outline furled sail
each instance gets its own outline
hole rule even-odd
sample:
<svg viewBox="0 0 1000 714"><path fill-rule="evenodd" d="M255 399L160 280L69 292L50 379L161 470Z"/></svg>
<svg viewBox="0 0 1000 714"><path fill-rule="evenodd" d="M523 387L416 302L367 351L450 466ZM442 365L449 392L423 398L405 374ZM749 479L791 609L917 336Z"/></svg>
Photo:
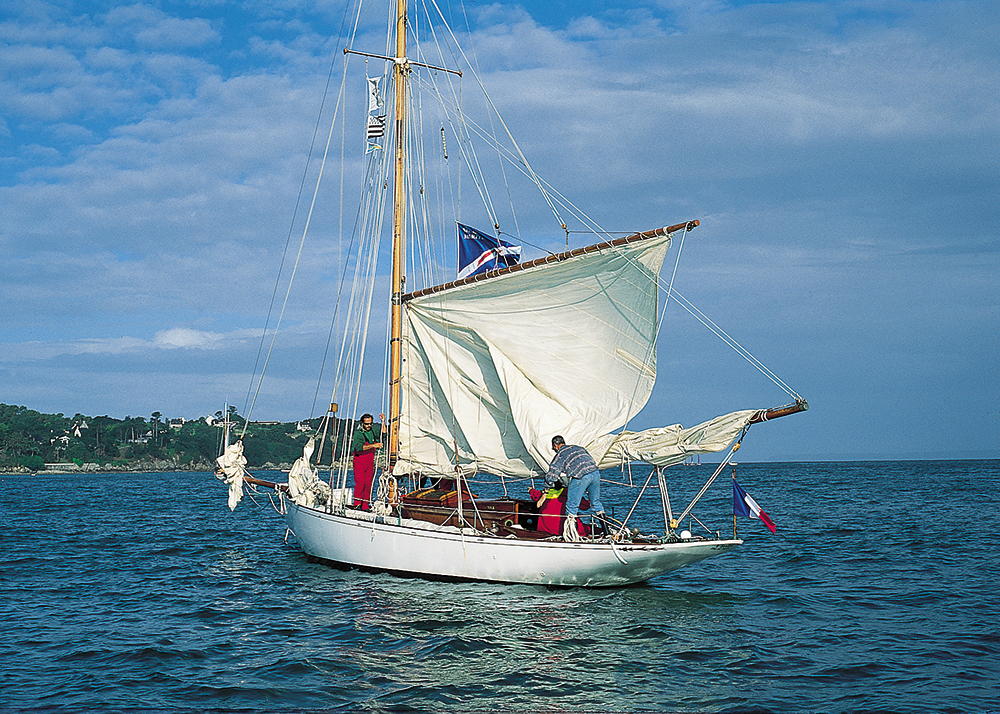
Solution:
<svg viewBox="0 0 1000 714"><path fill-rule="evenodd" d="M570 442L587 445L620 428L646 404L654 384L658 276L669 244L669 236L663 233L632 242L617 241L595 249L585 249L509 269L485 280L418 294L406 300L399 453L394 472L442 473L452 464L471 464L494 473L524 476L538 472L552 459L549 446L552 435L561 434Z"/></svg>
<svg viewBox="0 0 1000 714"><path fill-rule="evenodd" d="M216 459L218 466L216 473L217 477L229 486L229 493L228 504L231 510L235 510L236 506L243 496L243 480L246 469L247 460L243 453L243 444L241 439L227 447L222 455Z"/></svg>
<svg viewBox="0 0 1000 714"><path fill-rule="evenodd" d="M720 416L693 427L684 428L680 425L673 425L636 432L625 431L619 434L611 434L600 437L586 445L601 469L617 467L625 462L643 461L659 466L667 466L680 463L692 456L723 451L734 439L759 410L743 410Z"/></svg>
<svg viewBox="0 0 1000 714"><path fill-rule="evenodd" d="M311 458L315 450L315 440L311 436L303 448L303 454L292 464L288 477L288 492L293 501L299 504L315 508L327 504L330 496L330 486L319 479L316 470L310 466Z"/></svg>

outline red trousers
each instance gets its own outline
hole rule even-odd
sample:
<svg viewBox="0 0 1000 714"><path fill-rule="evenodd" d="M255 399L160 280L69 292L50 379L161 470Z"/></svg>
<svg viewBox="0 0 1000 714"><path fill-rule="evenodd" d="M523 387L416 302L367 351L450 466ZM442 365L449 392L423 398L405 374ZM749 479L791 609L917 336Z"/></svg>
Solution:
<svg viewBox="0 0 1000 714"><path fill-rule="evenodd" d="M368 451L353 455L354 491L353 505L367 511L370 506L375 466L374 468L375 451Z"/></svg>

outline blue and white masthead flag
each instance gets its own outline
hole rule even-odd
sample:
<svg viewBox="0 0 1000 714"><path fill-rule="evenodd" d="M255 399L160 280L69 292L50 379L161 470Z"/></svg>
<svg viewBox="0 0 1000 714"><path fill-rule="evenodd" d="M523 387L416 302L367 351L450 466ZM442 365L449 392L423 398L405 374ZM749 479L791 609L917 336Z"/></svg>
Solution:
<svg viewBox="0 0 1000 714"><path fill-rule="evenodd" d="M487 235L463 224L458 224L459 234L459 266L458 279L513 265L519 262L522 247L514 245L504 240Z"/></svg>
<svg viewBox="0 0 1000 714"><path fill-rule="evenodd" d="M386 117L383 108L383 101L380 91L380 83L382 78L376 77L367 77L367 81L369 96L369 107L366 128L367 140L368 144L366 154L382 147L377 141L385 135Z"/></svg>

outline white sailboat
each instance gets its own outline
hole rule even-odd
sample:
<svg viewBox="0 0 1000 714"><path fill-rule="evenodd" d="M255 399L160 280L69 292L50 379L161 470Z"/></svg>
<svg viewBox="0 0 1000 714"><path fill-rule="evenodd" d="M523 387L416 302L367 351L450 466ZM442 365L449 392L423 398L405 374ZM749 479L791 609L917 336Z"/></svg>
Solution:
<svg viewBox="0 0 1000 714"><path fill-rule="evenodd" d="M316 434L292 468L287 485L273 483L248 475L239 440L219 460L235 508L245 482L275 489L288 527L306 554L330 563L419 576L567 586L615 586L639 582L735 548L743 540L681 530L681 524L727 464L725 458L687 507L675 515L667 492L664 468L706 453L735 452L751 425L808 408L806 402L789 390L795 402L781 408L738 410L686 429L676 425L633 432L626 427L648 401L656 378L656 345L661 315L661 267L673 241L699 225L697 220L631 234L450 281L423 278L424 287L406 290L422 276L406 270L408 255L433 255L416 237L431 224L422 202L427 187L426 152L414 137L425 121L411 118L411 109L424 106L410 94L416 83L440 97L460 73L408 55L409 23L406 0L397 0L393 21L395 50L389 58L348 48L344 53L387 62L392 102L383 99L381 78L368 78L367 186L374 197L363 203L359 255L376 256L382 214L390 213L392 241L385 380L386 427L384 457L368 509L356 508L347 468L331 460L329 479L321 478L318 464L331 444L344 444L352 434ZM602 470L639 461L655 466L638 497L654 493L645 487L656 477L664 518L662 534L641 533L625 518L573 541L539 529L539 510L534 500L509 493L542 478L553 455L548 446L556 433L587 449ZM355 341L342 349L327 427L334 427L337 402L349 404L354 416L365 401L361 376L375 276L373 259L367 274L357 273L351 282L360 289L345 311L358 318L342 330ZM481 164L470 148L473 135L484 134L453 100L446 111L462 157L472 165L478 193L483 196ZM562 230L569 232L559 210L575 210L537 177L515 147L505 157L540 189ZM503 494L492 498L473 496L481 476L501 485ZM437 151L447 161L444 121ZM499 236L499 221L488 200L487 212Z"/></svg>

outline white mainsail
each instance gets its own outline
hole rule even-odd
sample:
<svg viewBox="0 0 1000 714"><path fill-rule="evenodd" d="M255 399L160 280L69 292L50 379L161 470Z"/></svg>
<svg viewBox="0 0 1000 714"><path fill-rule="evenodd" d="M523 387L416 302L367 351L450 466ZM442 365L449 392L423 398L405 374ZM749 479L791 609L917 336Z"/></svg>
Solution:
<svg viewBox="0 0 1000 714"><path fill-rule="evenodd" d="M412 298L405 305L404 356L399 456L394 473L449 473L455 464L472 464L489 472L515 476L536 475L551 460L550 437L560 433L569 441L587 446L598 461L618 466L623 459L670 463L682 461L695 449L700 453L724 449L754 411L742 412L685 431L678 426L612 436L645 406L654 385L658 275L671 239L663 234L630 243L605 247Z"/></svg>

